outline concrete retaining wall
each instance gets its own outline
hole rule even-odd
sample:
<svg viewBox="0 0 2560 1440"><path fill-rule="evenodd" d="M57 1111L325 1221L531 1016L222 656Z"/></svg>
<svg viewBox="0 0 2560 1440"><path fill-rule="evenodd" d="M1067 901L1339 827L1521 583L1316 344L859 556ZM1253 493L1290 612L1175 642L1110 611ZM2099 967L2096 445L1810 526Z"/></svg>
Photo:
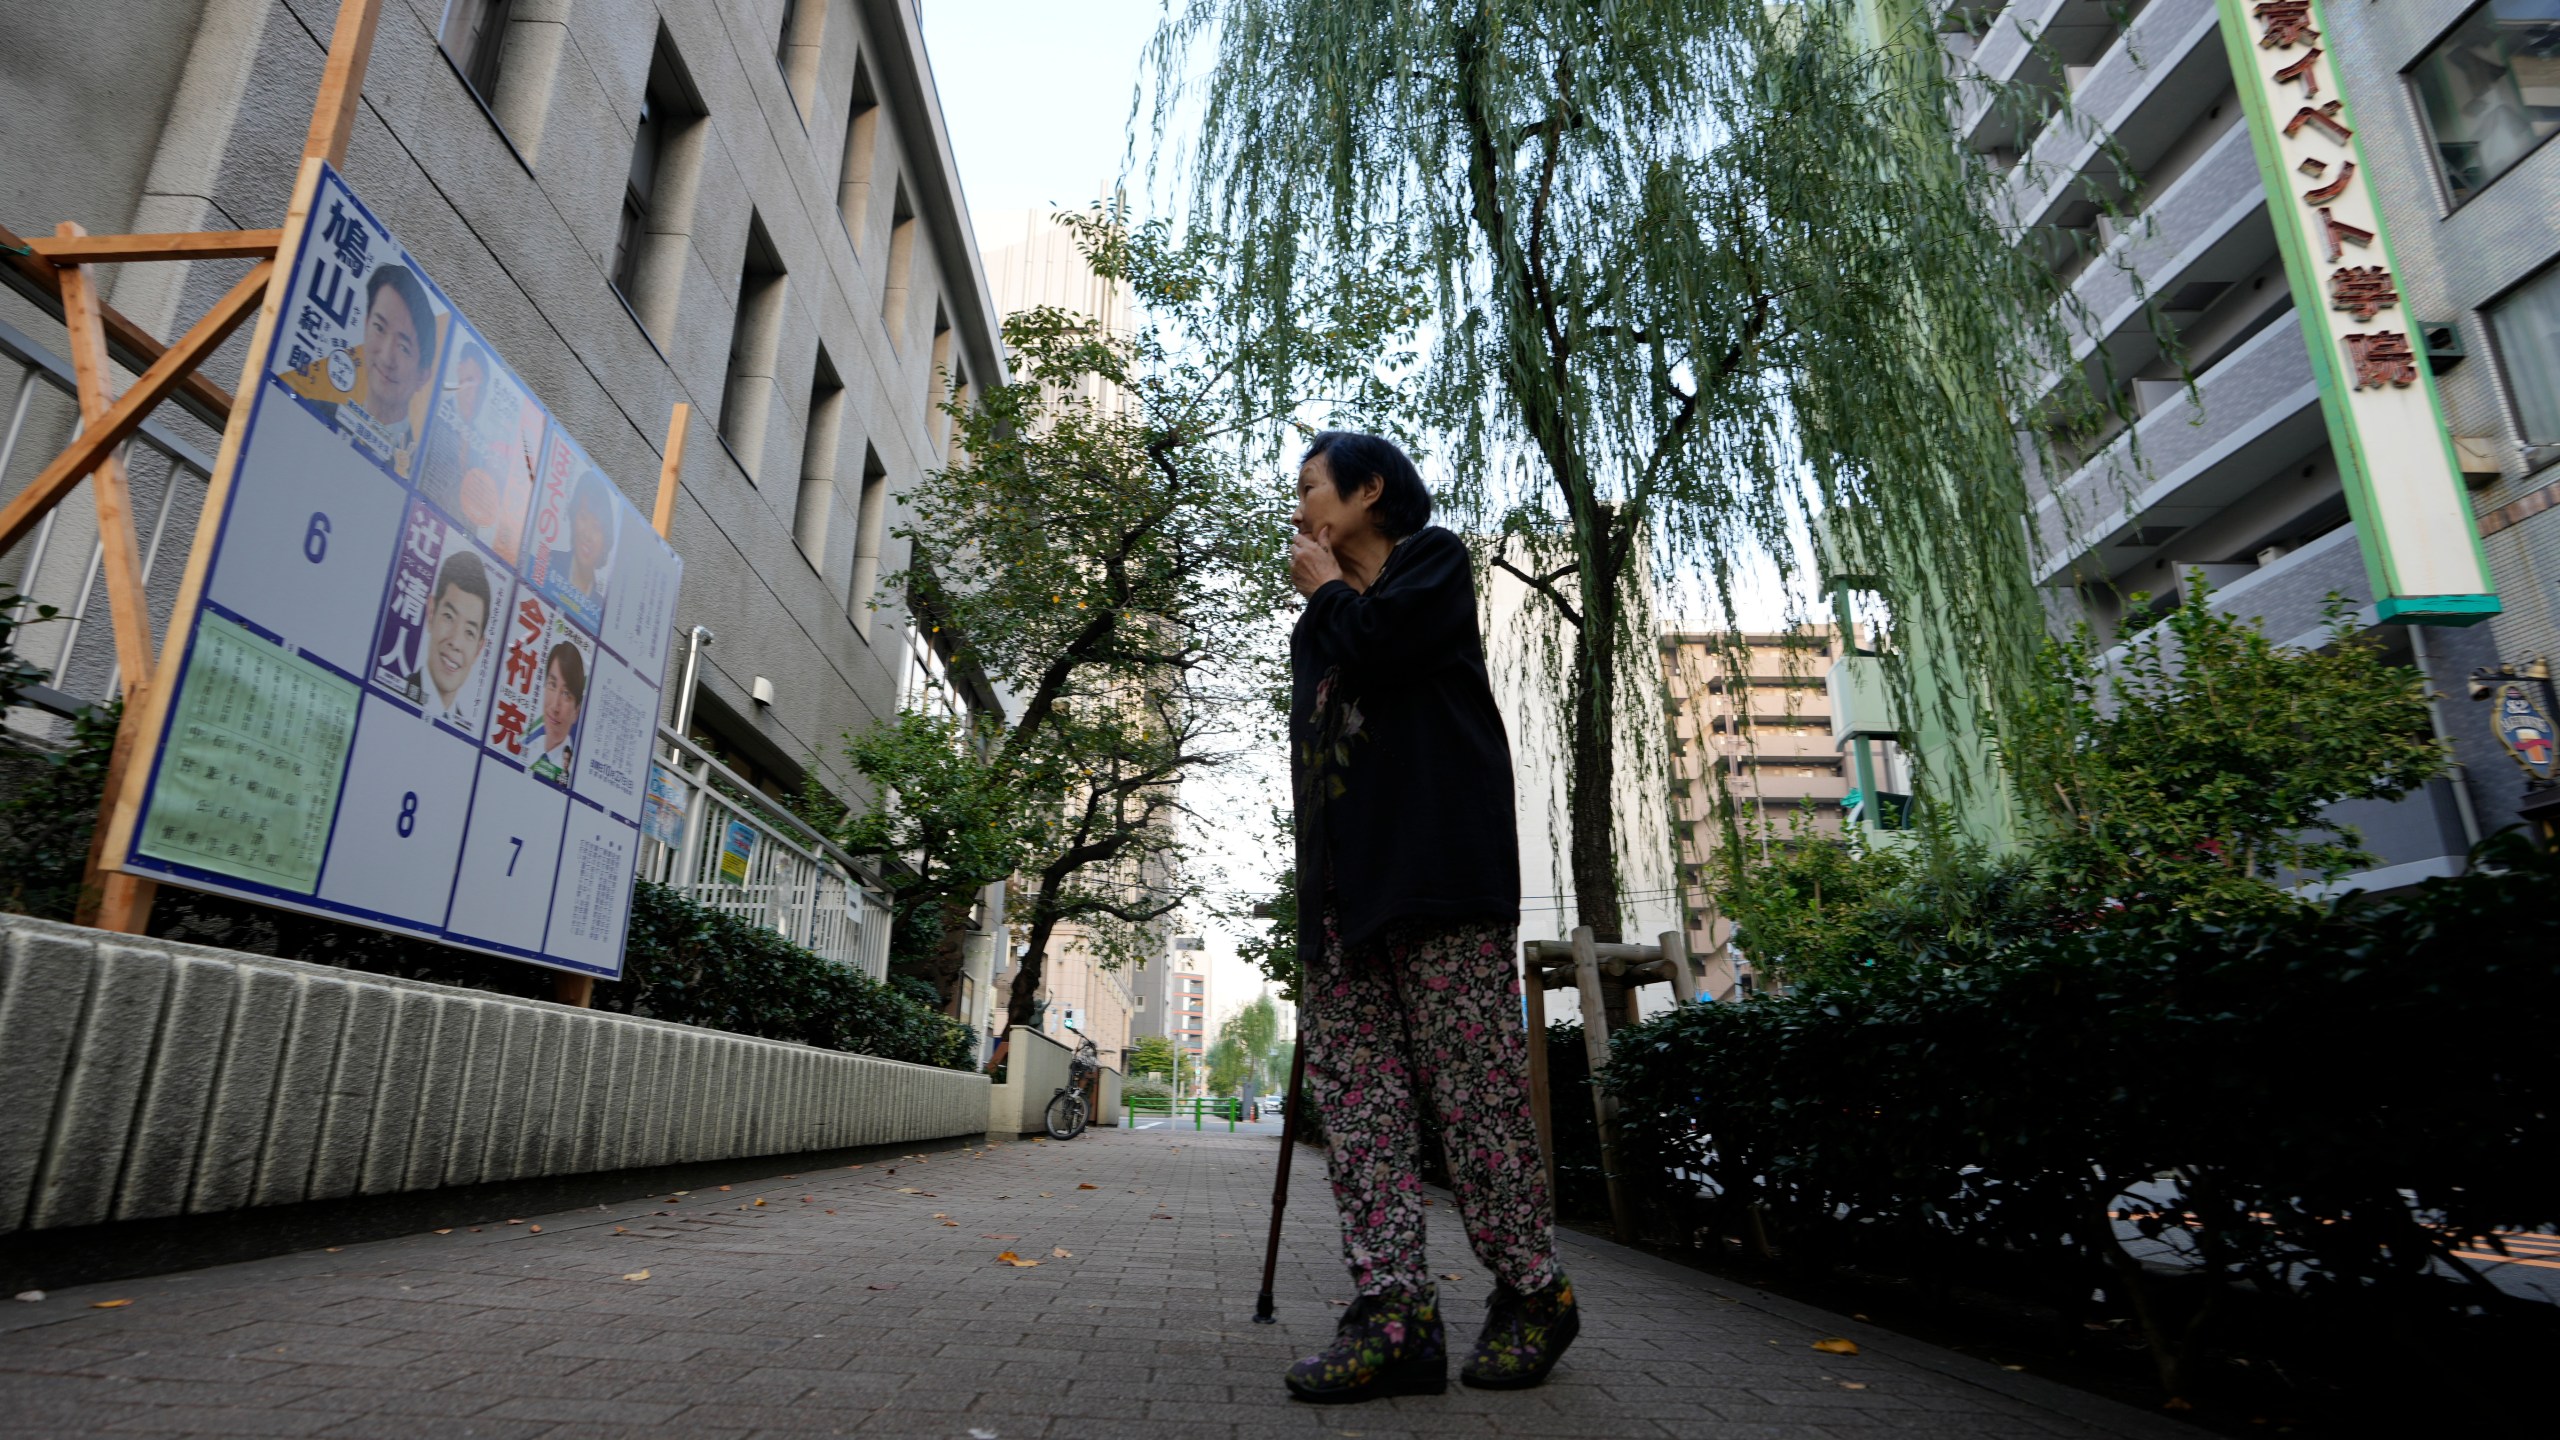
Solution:
<svg viewBox="0 0 2560 1440"><path fill-rule="evenodd" d="M1009 1032L1012 1042L1008 1053L1007 1082L990 1088L987 1130L991 1135L1012 1136L1044 1133L1046 1110L1057 1091L1067 1083L1073 1052L1042 1032L1018 1026ZM1101 1126L1117 1126L1120 1121L1122 1073L1107 1066L1101 1072L1101 1100L1088 1123Z"/></svg>
<svg viewBox="0 0 2560 1440"><path fill-rule="evenodd" d="M988 1128L989 1081L977 1075L266 957L0 915L0 1234L528 1178L980 1134Z"/></svg>

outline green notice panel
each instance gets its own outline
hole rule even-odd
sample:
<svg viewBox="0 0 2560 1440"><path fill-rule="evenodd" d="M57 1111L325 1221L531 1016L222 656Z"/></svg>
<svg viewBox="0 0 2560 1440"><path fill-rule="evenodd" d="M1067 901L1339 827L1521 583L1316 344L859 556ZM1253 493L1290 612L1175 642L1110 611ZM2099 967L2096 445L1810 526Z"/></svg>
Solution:
<svg viewBox="0 0 2560 1440"><path fill-rule="evenodd" d="M138 848L146 855L260 883L305 891L317 884L360 699L359 687L210 613L197 626L185 687L171 720L149 821Z"/></svg>

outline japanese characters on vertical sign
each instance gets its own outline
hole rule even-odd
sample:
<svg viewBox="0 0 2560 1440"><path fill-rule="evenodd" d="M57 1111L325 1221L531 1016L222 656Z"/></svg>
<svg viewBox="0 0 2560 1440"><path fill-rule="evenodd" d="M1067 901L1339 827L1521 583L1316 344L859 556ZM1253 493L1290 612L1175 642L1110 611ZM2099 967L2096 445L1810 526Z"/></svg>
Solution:
<svg viewBox="0 0 2560 1440"><path fill-rule="evenodd" d="M2387 235L2356 134L2354 112L2325 46L2316 0L2219 0L2226 46L2234 66L2322 399L2327 426L2367 565L2377 616L2384 621L2469 624L2499 611L2423 351L2422 326L2406 314Z"/></svg>
<svg viewBox="0 0 2560 1440"><path fill-rule="evenodd" d="M322 166L308 209L279 252L291 263L254 386L239 400L204 525L213 537L196 602L172 621L178 680L153 694L160 711L139 811L112 842L118 869L577 972L618 977L656 716L682 562L336 173Z"/></svg>

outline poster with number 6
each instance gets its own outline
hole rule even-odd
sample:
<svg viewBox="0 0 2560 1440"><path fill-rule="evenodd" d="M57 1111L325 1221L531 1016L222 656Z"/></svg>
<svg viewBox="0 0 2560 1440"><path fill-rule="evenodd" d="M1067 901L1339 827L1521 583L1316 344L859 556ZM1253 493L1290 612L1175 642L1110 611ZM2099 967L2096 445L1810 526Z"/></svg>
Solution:
<svg viewBox="0 0 2560 1440"><path fill-rule="evenodd" d="M119 797L105 844L108 865L156 879L574 972L618 978L645 797L640 782L661 700L681 559L335 169L317 166L297 191L278 253L279 275L252 341L254 381L235 404L159 675L148 694L135 777Z"/></svg>

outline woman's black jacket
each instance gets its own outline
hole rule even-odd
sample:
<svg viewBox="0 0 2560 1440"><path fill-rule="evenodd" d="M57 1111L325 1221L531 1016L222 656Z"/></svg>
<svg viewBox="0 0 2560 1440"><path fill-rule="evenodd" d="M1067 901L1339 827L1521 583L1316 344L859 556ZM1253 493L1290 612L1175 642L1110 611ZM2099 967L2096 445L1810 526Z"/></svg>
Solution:
<svg viewBox="0 0 2560 1440"><path fill-rule="evenodd" d="M1328 875L1341 938L1348 952L1374 939L1388 921L1407 918L1495 920L1516 925L1520 893L1511 760L1505 727L1490 690L1467 549L1449 530L1430 526L1399 542L1365 593L1333 580L1313 592L1293 632L1291 732L1300 900L1299 927L1302 964L1320 953Z"/></svg>

